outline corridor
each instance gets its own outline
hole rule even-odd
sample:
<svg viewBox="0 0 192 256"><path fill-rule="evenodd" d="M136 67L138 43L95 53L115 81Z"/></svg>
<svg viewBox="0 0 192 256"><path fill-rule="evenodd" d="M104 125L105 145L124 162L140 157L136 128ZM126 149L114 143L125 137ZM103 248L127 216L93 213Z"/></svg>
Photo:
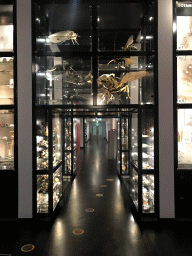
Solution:
<svg viewBox="0 0 192 256"><path fill-rule="evenodd" d="M139 225L135 220L132 214L131 207L131 202L125 184L118 179L115 162L107 159L108 151L108 143L103 139L91 139L88 144L85 150L81 150L77 164L77 174L71 185L69 192L69 196L63 196L63 200L56 217L53 221L22 220L6 222L1 222L1 229L3 236L1 240L0 254L19 255L50 256L133 256L142 256L191 255L192 249L191 236L186 231L191 228L191 223L173 222L167 221L165 225L161 225L148 222ZM33 245L33 250L26 252L22 251L23 246L28 244Z"/></svg>

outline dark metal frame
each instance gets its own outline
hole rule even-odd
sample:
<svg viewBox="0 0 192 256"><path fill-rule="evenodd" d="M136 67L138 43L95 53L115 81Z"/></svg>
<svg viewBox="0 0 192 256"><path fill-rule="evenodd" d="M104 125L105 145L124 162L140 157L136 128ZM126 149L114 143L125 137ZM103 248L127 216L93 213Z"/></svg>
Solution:
<svg viewBox="0 0 192 256"><path fill-rule="evenodd" d="M139 141L138 155L139 165L135 169L137 170L139 178L138 186L139 194L139 209L138 214L139 218L145 217L150 218L159 218L159 162L158 123L158 76L157 72L158 68L157 56L158 50L157 45L158 41L157 34L153 36L155 37L154 43L155 47L154 51L139 51L119 52L107 51L103 52L98 50L98 42L97 13L97 5L99 1L93 1L92 6L92 52L70 52L70 56L88 56L92 58L93 76L93 83L92 87L93 95L93 105L37 105L35 101L36 91L36 80L35 73L33 73L33 109L45 109L51 113L56 110L62 113L63 111L63 118L71 118L73 124L73 117L84 118L88 117L111 118L116 118L127 117L131 128L131 119L129 119L130 114L138 110L138 143ZM155 56L154 61L154 71L156 72L154 75L154 90L155 104L149 105L134 104L110 105L97 105L97 95L98 87L97 83L98 69L98 58L103 56L115 58L114 56L120 57L141 56ZM153 109L155 114L154 121L155 127L154 150L155 163L154 170L142 170L142 121L141 123L142 115L142 109ZM155 180L155 213L142 213L142 174L154 174ZM32 45L33 49L33 63L35 63L35 57L37 54L36 50L35 19L35 13L34 6L32 3L32 18L33 35L32 37L33 41ZM35 134L36 120L35 111L33 111L33 149L34 153L33 160L33 166L36 167L36 143ZM35 204L36 205L36 174L34 171L33 180L33 215L37 216ZM154 20L156 31L158 27L157 23L158 17L157 0L156 0L154 4L155 15L154 16ZM43 52L39 52L37 56L57 56L61 57L65 55L65 53L44 54ZM129 130L128 135L129 147L130 147L131 137L131 130ZM50 164L52 160L52 155L49 151ZM71 111L66 114L65 109L71 109ZM52 1L45 1L45 4L53 3ZM54 3L61 3L60 1L55 0ZM103 112L103 115L98 115L98 112ZM65 163L63 155L63 169ZM51 186L52 181L50 177L50 185ZM77 108L80 110L77 115ZM52 174L52 169L48 171ZM52 214L52 209L50 209L50 214ZM31 2L39 2L35 0ZM48 121L52 123L52 119ZM52 128L50 124L50 132ZM122 167L122 159L121 161L121 169ZM134 164L130 160L130 164ZM49 132L49 137L52 136ZM134 0L129 2L135 2ZM125 108L128 111L124 111ZM88 113L92 111L92 114ZM129 148L128 152L130 152L130 148ZM73 128L71 132L73 133ZM73 139L73 134L71 135ZM51 187L49 189L51 192ZM111 110L111 114L109 110Z"/></svg>

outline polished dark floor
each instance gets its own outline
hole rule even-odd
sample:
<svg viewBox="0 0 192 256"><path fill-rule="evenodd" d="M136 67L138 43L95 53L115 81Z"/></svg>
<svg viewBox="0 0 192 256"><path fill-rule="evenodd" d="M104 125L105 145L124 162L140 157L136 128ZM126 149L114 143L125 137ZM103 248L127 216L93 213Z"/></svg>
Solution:
<svg viewBox="0 0 192 256"><path fill-rule="evenodd" d="M171 256L192 255L192 222L181 222L168 220L164 221L138 223L132 214L132 204L126 186L118 179L115 163L107 158L108 154L108 145L106 141L102 139L98 140L96 139L89 142L86 149L80 153L77 165L77 174L71 185L67 186L67 191L64 195L56 216L53 221L27 220L0 222L1 230L0 254L46 256L123 256ZM32 244L36 247L30 252L22 252L21 247L27 244ZM81 229L85 232L80 235L73 234L74 229ZM86 208L93 208L94 212L86 212ZM113 179L113 181L107 181L107 179Z"/></svg>

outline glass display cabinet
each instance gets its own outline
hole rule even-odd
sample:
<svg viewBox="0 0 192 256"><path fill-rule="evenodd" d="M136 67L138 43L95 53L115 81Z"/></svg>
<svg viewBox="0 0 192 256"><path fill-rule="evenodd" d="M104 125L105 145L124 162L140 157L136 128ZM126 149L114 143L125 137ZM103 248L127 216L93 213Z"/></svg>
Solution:
<svg viewBox="0 0 192 256"><path fill-rule="evenodd" d="M131 166L131 173L130 186L129 190L130 188L130 195L137 210L137 211L139 210L138 207L139 203L138 205L138 174L135 168Z"/></svg>
<svg viewBox="0 0 192 256"><path fill-rule="evenodd" d="M62 120L62 115L59 111L55 110L54 112L47 110L37 109L36 112L36 196L37 200L36 209L36 214L44 214L48 215L52 213L55 209L59 202L62 196L62 192L63 184L62 180L63 174L62 159L63 141L62 134L63 124Z"/></svg>
<svg viewBox="0 0 192 256"><path fill-rule="evenodd" d="M154 139L158 135L154 127L158 126L156 118L158 104L157 79L157 42L155 34L157 27L156 2L133 1L128 3L125 1L109 3L109 1L90 1L88 5L85 1L72 2L67 0L61 3L57 1L48 1L43 3L39 0L33 0L33 66L34 106L36 110L40 109L42 113L38 131L44 134L38 136L37 155L37 168L40 181L37 186L40 190L40 184L44 187L43 191L48 191L46 197L39 208L39 212L45 211L49 213L54 210L54 202L59 201L59 196L53 199L54 173L62 167L62 175L74 175L76 167L76 160L80 149L79 134L79 119L86 117L97 117L116 118L117 122L117 138L115 150L118 172L120 176L128 176L133 182L134 194L130 191L133 201L140 215L148 213L158 215L157 205L148 200L148 205L152 206L149 211L143 209L144 195L144 188L152 193L152 186L144 187L144 174L146 179L153 177L158 183L158 163L154 153L157 146ZM62 120L58 122L61 117L56 115L51 121L53 110L61 112ZM58 185L56 195L60 193ZM36 121L40 118L36 115ZM84 130L84 140L86 135ZM157 189L154 184L153 189ZM43 202L48 200L48 204Z"/></svg>
<svg viewBox="0 0 192 256"><path fill-rule="evenodd" d="M121 140L120 136L121 132L120 131L121 127L120 125L120 121L121 120L117 119L117 169L119 174L121 174L121 167L122 169L121 164L121 149L120 151L121 145Z"/></svg>
<svg viewBox="0 0 192 256"><path fill-rule="evenodd" d="M14 169L14 110L0 110L0 122L1 120L0 127L0 168L1 170L6 169Z"/></svg>
<svg viewBox="0 0 192 256"><path fill-rule="evenodd" d="M191 183L191 177L192 164L191 159L192 141L191 137L192 131L192 89L191 91L192 79L191 73L192 67L192 41L191 37L192 21L192 1L182 2L184 1L174 1L174 17L173 21L174 41L173 49L174 69L173 75L174 75L174 123L175 131L174 135L175 143L175 152L175 199L176 217L179 218L191 217L191 211L188 203L190 199L191 189L190 191Z"/></svg>
<svg viewBox="0 0 192 256"><path fill-rule="evenodd" d="M147 213L146 212L150 213L154 213L154 206L155 202L154 191L154 175L142 175L142 209L143 213Z"/></svg>
<svg viewBox="0 0 192 256"><path fill-rule="evenodd" d="M3 182L8 181L11 188L11 190L6 192L1 198L1 202L3 206L0 217L4 218L5 217L16 218L18 214L17 211L18 197L17 199L18 191L18 167L17 169L18 158L17 137L18 139L17 130L18 129L17 122L17 93L16 61L16 54L15 50L16 42L16 25L16 18L15 1L1 1L0 6L0 75L0 157L1 183L1 187L4 187ZM10 199L12 202L10 205Z"/></svg>

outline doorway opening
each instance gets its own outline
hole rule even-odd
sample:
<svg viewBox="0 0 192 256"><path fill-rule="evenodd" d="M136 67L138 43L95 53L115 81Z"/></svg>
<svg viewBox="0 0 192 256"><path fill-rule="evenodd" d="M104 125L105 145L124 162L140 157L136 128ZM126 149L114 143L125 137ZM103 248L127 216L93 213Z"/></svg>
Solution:
<svg viewBox="0 0 192 256"><path fill-rule="evenodd" d="M121 175L125 175L129 176L130 172L129 164L130 154L129 156L128 133L128 118L117 118L119 117L111 118L101 118L93 117L95 118L88 117L84 118L73 118L72 124L73 122L72 134L73 148L71 159L72 159L71 163L66 157L66 165L65 167L66 173L70 171L73 165L73 173L76 169L76 163L78 160L80 153L81 155L81 150L86 149L87 145L89 145L90 141L95 141L95 140L99 141L104 140L108 145L108 154L105 156L110 160L114 160L116 164L117 168L117 173Z"/></svg>

